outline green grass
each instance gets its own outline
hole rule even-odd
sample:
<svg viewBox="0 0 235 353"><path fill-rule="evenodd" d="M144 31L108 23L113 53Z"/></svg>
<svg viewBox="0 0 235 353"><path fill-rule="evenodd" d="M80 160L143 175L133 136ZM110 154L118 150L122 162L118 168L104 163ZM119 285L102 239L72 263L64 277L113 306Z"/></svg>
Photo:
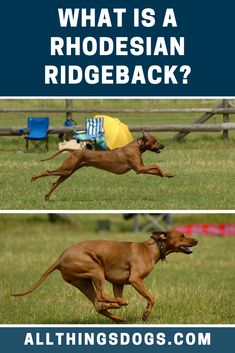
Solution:
<svg viewBox="0 0 235 353"><path fill-rule="evenodd" d="M44 195L49 191L51 184L57 178L53 177L40 179L32 183L30 181L32 175L43 171L57 168L66 156L61 156L51 161L45 162L39 162L44 155L37 153L21 153L24 141L15 139L15 145L10 142L3 147L0 156L1 177L0 182L0 210L35 209L41 210L45 209L78 210L88 209L95 210L119 209L135 210L192 209L234 209L235 190L234 186L235 164L233 159L234 151L234 141L225 144L222 140L208 137L186 142L169 144L161 154L156 154L148 152L144 153L144 163L156 163L166 170L175 173L177 177L170 179L146 175L137 175L132 171L126 174L119 176L92 168L84 168L78 171L62 184L58 188L48 202L44 202ZM52 141L50 155L55 151L55 146Z"/></svg>
<svg viewBox="0 0 235 353"><path fill-rule="evenodd" d="M35 292L28 296L17 298L11 297L11 293L30 287L63 250L70 245L85 239L107 239L141 241L147 238L150 234L132 234L130 230L120 231L123 222L120 215L107 215L112 221L114 231L110 233L94 233L94 227L96 220L104 215L87 215L81 214L73 216L71 224L58 223L54 224L48 223L46 215L1 215L0 222L0 323L9 324L31 323L62 324L110 324L109 320L97 314L87 299L78 291L64 282L58 272L54 272ZM155 268L146 279L146 283L156 297L156 304L153 312L147 324L233 324L235 319L233 307L235 296L234 254L235 238L206 237L198 236L199 243L192 255L176 254L169 255L167 263L158 263ZM124 294L131 304L117 311L127 318L127 323L142 323L141 318L146 302L132 287L126 286ZM200 219L200 215L178 215L175 222L189 221L193 222ZM211 222L213 217L220 222L228 220L228 215L208 215ZM110 285L106 284L106 292L111 293ZM202 220L207 216L201 215Z"/></svg>

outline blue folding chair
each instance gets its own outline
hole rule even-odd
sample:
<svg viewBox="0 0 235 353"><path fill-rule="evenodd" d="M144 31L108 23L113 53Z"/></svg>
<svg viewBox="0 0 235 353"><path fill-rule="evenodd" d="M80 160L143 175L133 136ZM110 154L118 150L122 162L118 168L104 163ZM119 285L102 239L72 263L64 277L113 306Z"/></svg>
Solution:
<svg viewBox="0 0 235 353"><path fill-rule="evenodd" d="M39 117L28 117L28 126L29 132L28 136L25 137L26 141L26 151L28 152L41 151L41 153L44 149L43 148L43 142L45 142L45 151L48 151L48 136L49 118L47 117L37 118ZM30 149L29 145L29 142L31 141L32 146Z"/></svg>

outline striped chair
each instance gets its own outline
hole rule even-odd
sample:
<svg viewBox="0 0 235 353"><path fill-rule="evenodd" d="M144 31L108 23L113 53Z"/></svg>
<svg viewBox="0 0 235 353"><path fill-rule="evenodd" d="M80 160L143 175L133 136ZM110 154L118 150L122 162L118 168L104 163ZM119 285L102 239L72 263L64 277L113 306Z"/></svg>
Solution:
<svg viewBox="0 0 235 353"><path fill-rule="evenodd" d="M81 144L83 148L96 149L106 150L107 149L107 145L105 140L104 131L104 119L102 118L87 118L86 121L86 131L84 132L78 131L73 134L73 138L77 140L77 142Z"/></svg>

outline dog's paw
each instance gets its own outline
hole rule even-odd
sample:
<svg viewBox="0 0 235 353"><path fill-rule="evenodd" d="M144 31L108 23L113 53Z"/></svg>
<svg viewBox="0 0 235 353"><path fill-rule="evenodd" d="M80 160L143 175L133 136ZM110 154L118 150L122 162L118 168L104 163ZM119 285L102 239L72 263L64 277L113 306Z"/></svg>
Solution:
<svg viewBox="0 0 235 353"><path fill-rule="evenodd" d="M119 305L126 306L129 304L129 301L122 298L116 298L117 301Z"/></svg>
<svg viewBox="0 0 235 353"><path fill-rule="evenodd" d="M47 201L49 200L49 196L47 195L46 194L44 198L46 202Z"/></svg>
<svg viewBox="0 0 235 353"><path fill-rule="evenodd" d="M172 178L176 176L175 174L171 173L167 173L166 172L165 177Z"/></svg>
<svg viewBox="0 0 235 353"><path fill-rule="evenodd" d="M99 310L115 309L120 309L121 307L121 305L117 303L112 303L100 302L99 305Z"/></svg>
<svg viewBox="0 0 235 353"><path fill-rule="evenodd" d="M128 300L123 300L125 301L121 304L124 306L126 306L130 303L129 302Z"/></svg>
<svg viewBox="0 0 235 353"><path fill-rule="evenodd" d="M144 321L146 321L148 318L150 314L149 310L146 309L143 314L142 319Z"/></svg>
<svg viewBox="0 0 235 353"><path fill-rule="evenodd" d="M114 321L116 321L118 323L125 323L126 322L126 318L121 317L119 316L115 316L115 320L113 317Z"/></svg>

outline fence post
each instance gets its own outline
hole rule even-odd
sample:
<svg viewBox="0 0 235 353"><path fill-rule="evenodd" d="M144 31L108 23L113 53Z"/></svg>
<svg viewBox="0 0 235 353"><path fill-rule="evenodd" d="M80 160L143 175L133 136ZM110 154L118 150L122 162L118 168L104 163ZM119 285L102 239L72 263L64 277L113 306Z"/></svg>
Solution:
<svg viewBox="0 0 235 353"><path fill-rule="evenodd" d="M223 123L228 123L229 121L229 115L226 111L224 114L223 112ZM223 130L223 137L224 141L227 141L229 139L228 130ZM223 99L223 107L226 108L224 109L229 108L229 103L228 99Z"/></svg>
<svg viewBox="0 0 235 353"><path fill-rule="evenodd" d="M194 121L193 124L202 124L211 118L214 114L214 113L209 112L204 114ZM182 140L182 139L190 133L190 131L188 132L184 132L180 131L175 135L173 136L173 140L178 141ZM224 108L223 101L215 108L223 108L223 106Z"/></svg>
<svg viewBox="0 0 235 353"><path fill-rule="evenodd" d="M72 120L73 116L72 109L73 111L73 100L71 99L66 99L66 120Z"/></svg>

